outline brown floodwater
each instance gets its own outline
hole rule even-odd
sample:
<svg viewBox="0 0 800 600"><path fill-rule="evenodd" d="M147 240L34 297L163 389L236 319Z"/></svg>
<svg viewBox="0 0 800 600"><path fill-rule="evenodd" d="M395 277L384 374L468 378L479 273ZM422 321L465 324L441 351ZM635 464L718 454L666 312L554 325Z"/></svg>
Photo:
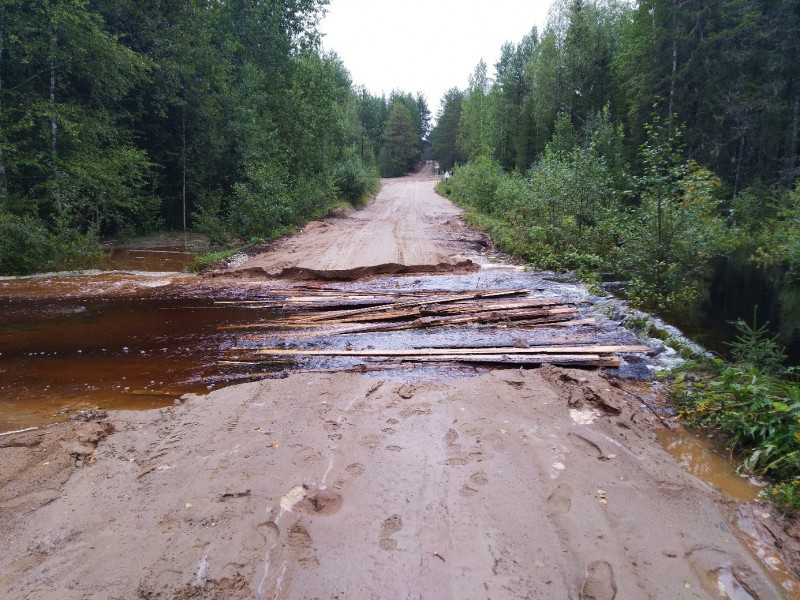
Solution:
<svg viewBox="0 0 800 600"><path fill-rule="evenodd" d="M187 273L169 272L190 265L195 255L182 249L164 251L175 239L148 238L142 247L115 251L110 259L117 270L20 278L0 277L0 432L66 419L80 409L140 409L166 406L186 392L202 393L226 381L227 370L217 363L222 353L235 342L236 336L220 327L250 322L255 318L252 311L237 305L216 306L213 301L257 293L251 288L224 288ZM132 270L129 265L137 265L147 270Z"/></svg>
<svg viewBox="0 0 800 600"><path fill-rule="evenodd" d="M716 488L729 497L746 502L752 502L757 498L763 488L752 483L748 478L740 476L736 471L736 462L729 456L721 452L711 440L697 433L684 429L673 431L666 429L656 430L656 436L662 445L686 471Z"/></svg>

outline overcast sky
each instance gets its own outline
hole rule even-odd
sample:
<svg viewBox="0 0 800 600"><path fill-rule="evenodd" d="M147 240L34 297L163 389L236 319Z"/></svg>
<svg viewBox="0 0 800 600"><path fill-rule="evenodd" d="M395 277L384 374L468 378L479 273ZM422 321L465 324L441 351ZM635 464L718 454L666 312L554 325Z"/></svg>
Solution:
<svg viewBox="0 0 800 600"><path fill-rule="evenodd" d="M423 92L434 117L444 91L452 87L466 88L468 78L482 57L487 63L491 75L502 44L507 41L518 43L535 24L542 30L551 0L503 0L481 1L449 0L331 0L326 15L320 25L325 50L336 52L352 75L354 84L366 86L371 93L378 95L397 89L414 94Z"/></svg>

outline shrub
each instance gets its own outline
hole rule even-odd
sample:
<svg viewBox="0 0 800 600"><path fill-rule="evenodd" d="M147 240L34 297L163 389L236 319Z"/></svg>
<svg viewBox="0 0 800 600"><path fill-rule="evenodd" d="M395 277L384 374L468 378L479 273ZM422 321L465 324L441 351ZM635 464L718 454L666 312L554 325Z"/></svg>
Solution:
<svg viewBox="0 0 800 600"><path fill-rule="evenodd" d="M378 184L378 176L376 172L363 164L360 160L349 158L337 164L333 172L333 182L339 196L355 206L362 204L367 197L375 190Z"/></svg>

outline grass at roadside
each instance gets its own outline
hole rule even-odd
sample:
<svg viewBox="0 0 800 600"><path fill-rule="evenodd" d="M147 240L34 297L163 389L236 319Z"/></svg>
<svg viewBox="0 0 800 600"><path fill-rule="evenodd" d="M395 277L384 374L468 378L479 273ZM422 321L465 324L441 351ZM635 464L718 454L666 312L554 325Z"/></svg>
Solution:
<svg viewBox="0 0 800 600"><path fill-rule="evenodd" d="M768 479L771 483L770 496L785 513L797 513L800 509L800 385L794 369L783 367L784 354L774 339L768 335L766 326L756 327L740 321L738 325L739 335L731 345L733 361L727 362L717 358L700 362L688 363L672 376L671 396L679 409L679 415L687 424L718 434L722 440L741 460L740 471Z"/></svg>

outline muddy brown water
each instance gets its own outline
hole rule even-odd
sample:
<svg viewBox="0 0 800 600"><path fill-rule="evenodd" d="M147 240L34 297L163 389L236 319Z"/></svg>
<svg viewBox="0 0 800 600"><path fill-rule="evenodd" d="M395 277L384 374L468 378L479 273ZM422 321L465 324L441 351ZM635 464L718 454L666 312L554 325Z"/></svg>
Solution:
<svg viewBox="0 0 800 600"><path fill-rule="evenodd" d="M203 247L202 237L178 236L146 238L131 247L111 249L107 265L116 270L19 278L0 278L0 432L65 420L82 409L147 409L169 405L186 392L207 392L225 379L225 369L217 365L220 353L234 341L235 336L219 328L252 320L253 313L236 305L221 309L213 304L216 297L235 297L248 292L231 288L222 295L198 278L182 273L194 260L193 250Z"/></svg>
<svg viewBox="0 0 800 600"><path fill-rule="evenodd" d="M717 445L707 438L698 433L683 429L675 431L663 429L656 431L656 436L662 445L686 471L716 488L729 497L746 502L751 502L757 499L763 488L751 482L748 478L740 476L736 471L736 463L731 457L723 453Z"/></svg>

